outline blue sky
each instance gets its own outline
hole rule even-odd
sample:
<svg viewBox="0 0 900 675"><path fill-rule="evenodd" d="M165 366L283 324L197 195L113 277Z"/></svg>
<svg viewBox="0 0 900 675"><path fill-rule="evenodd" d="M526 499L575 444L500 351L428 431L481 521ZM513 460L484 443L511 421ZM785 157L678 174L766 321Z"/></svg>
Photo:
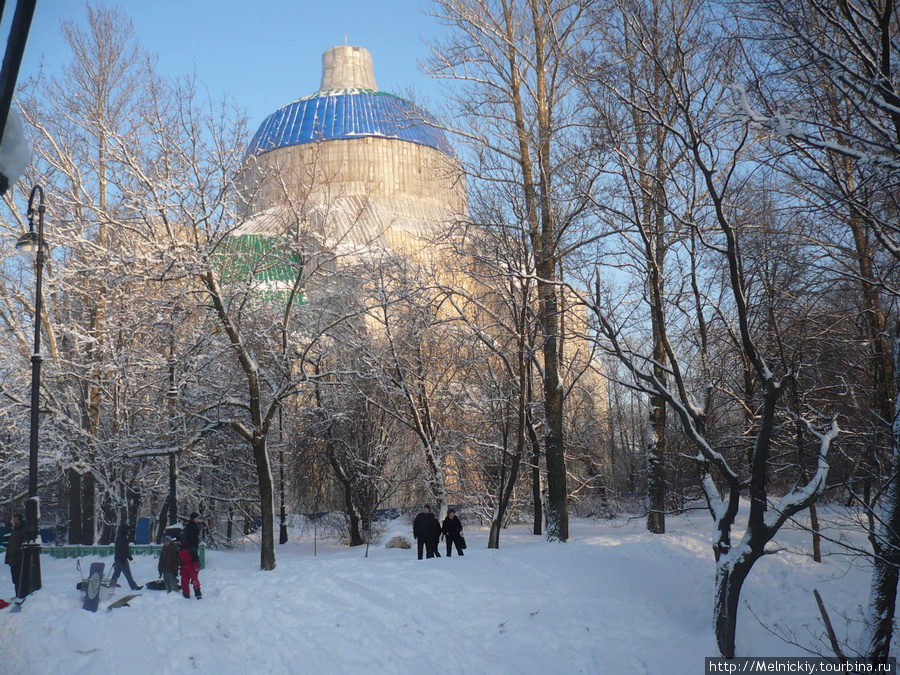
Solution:
<svg viewBox="0 0 900 675"><path fill-rule="evenodd" d="M436 83L420 73L417 64L429 54L422 38L430 39L440 34L443 27L420 11L429 4L424 0L292 0L124 0L106 5L121 5L134 23L136 35L146 50L158 56L159 72L174 76L196 72L214 94L228 93L248 112L251 134L269 114L290 101L318 90L321 74L321 55L327 48L346 42L371 50L379 89L405 95L412 89L423 101L439 97ZM85 21L85 4L71 0L38 0L19 81L36 71L42 57L51 73L69 59L69 51L59 37L59 22L62 17ZM16 2L7 2L1 35L5 41Z"/></svg>

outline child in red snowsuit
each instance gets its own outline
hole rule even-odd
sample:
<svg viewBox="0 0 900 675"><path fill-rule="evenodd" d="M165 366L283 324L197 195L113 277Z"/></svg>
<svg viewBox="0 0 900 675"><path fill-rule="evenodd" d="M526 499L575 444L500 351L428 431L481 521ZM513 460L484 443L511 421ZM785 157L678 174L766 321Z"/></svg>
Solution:
<svg viewBox="0 0 900 675"><path fill-rule="evenodd" d="M191 553L188 547L183 546L179 553L181 581L183 596L190 599L190 588L189 584L193 584L195 596L198 600L202 598L201 589L199 579L200 561L193 561Z"/></svg>

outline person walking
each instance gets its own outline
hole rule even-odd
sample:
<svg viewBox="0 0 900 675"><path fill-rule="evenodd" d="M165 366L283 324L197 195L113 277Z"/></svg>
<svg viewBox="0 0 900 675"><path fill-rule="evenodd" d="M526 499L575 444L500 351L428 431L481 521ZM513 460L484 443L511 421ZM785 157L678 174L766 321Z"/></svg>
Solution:
<svg viewBox="0 0 900 675"><path fill-rule="evenodd" d="M190 599L190 586L193 585L195 596L198 600L202 598L199 576L200 564L199 560L194 562L190 549L184 544L179 552L181 581L183 598Z"/></svg>
<svg viewBox="0 0 900 675"><path fill-rule="evenodd" d="M136 583L133 577L130 567L130 561L133 559L131 555L129 537L130 531L127 525L122 524L119 528L115 539L113 573L111 582L115 587L120 574L123 574L128 582L131 590L140 590L144 587Z"/></svg>
<svg viewBox="0 0 900 675"><path fill-rule="evenodd" d="M430 506L426 504L423 509L423 512L417 515L413 523L413 535L417 542L418 560L423 559L423 548L425 549L427 558L441 557L437 549L441 532L441 526L434 514L431 511Z"/></svg>
<svg viewBox="0 0 900 675"><path fill-rule="evenodd" d="M461 521L457 518L454 510L449 508L447 517L443 520L442 531L443 536L446 540L446 553L447 557L451 557L452 553L452 545L455 544L459 556L463 556L462 537L462 526Z"/></svg>
<svg viewBox="0 0 900 675"><path fill-rule="evenodd" d="M158 570L163 580L168 593L178 590L178 575L180 563L178 548L171 536L166 535L163 540L163 547L161 550L158 565Z"/></svg>
<svg viewBox="0 0 900 675"><path fill-rule="evenodd" d="M24 524L22 514L18 513L13 516L13 526L8 538L5 559L5 564L9 565L15 592L15 596L19 598L19 592L22 568L22 547L25 537Z"/></svg>

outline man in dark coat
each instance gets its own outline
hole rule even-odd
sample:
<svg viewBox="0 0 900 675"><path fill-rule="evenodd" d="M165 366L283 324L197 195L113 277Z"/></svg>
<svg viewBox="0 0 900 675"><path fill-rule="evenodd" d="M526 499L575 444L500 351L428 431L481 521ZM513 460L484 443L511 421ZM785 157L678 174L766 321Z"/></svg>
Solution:
<svg viewBox="0 0 900 675"><path fill-rule="evenodd" d="M22 515L17 513L13 517L13 528L9 535L5 557L5 563L10 566L11 575L15 590L16 597L19 597L19 589L22 567L22 546L25 536L24 525Z"/></svg>
<svg viewBox="0 0 900 675"><path fill-rule="evenodd" d="M413 527L413 533L414 537L417 541L418 553L418 559L421 560L423 556L423 546L427 554L427 558L441 557L437 549L438 544L441 532L441 526L434 514L431 511L429 505L425 505L422 513L418 514L414 520Z"/></svg>
<svg viewBox="0 0 900 675"><path fill-rule="evenodd" d="M190 519L185 526L183 534L183 541L185 546L189 551L194 562L199 562L199 550L201 531L199 520L199 513L194 512L190 514Z"/></svg>
<svg viewBox="0 0 900 675"><path fill-rule="evenodd" d="M130 534L128 526L123 524L119 527L115 541L113 572L111 583L115 585L121 573L124 574L132 590L139 590L144 587L136 583L132 575L129 562L133 559L130 551L129 534Z"/></svg>
<svg viewBox="0 0 900 675"><path fill-rule="evenodd" d="M447 557L451 557L452 553L452 544L455 544L459 556L463 556L462 541L462 526L461 521L457 518L453 509L449 509L447 517L443 520L442 529L443 536L446 538L446 553Z"/></svg>

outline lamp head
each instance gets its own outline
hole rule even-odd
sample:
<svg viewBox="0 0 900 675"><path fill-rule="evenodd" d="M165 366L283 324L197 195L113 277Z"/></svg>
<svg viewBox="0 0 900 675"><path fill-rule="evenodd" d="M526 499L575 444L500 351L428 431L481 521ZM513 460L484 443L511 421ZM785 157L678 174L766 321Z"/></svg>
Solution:
<svg viewBox="0 0 900 675"><path fill-rule="evenodd" d="M38 233L33 230L29 230L19 238L15 246L18 253L33 261L36 260L40 245Z"/></svg>

